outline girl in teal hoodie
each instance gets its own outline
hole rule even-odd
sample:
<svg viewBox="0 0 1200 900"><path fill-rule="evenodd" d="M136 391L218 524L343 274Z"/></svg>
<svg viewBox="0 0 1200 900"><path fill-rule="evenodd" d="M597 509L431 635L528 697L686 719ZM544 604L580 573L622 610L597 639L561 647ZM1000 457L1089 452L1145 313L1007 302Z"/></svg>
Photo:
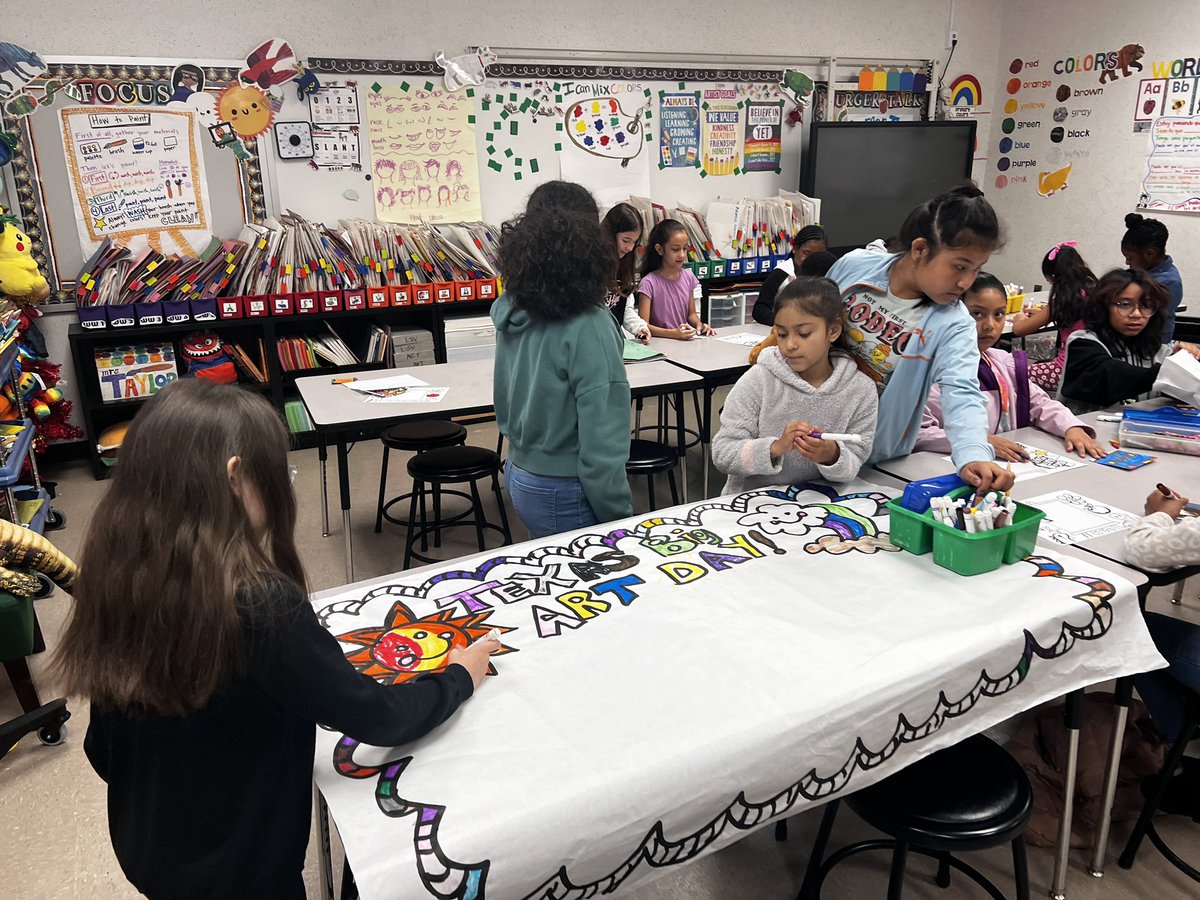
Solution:
<svg viewBox="0 0 1200 900"><path fill-rule="evenodd" d="M624 465L628 461L630 390L622 359L622 338L603 301L616 263L611 245L602 236L596 203L585 187L557 180L539 186L531 196L524 215L503 226L500 245L500 263L506 292L492 305L491 316L497 328L493 399L499 428L510 442L505 481L514 509L532 537L538 538L632 515L632 501Z"/></svg>

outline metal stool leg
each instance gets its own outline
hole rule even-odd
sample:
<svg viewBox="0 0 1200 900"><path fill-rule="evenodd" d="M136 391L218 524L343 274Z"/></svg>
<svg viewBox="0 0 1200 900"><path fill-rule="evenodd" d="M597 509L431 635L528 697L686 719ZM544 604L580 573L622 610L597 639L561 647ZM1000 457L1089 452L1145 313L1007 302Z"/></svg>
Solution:
<svg viewBox="0 0 1200 900"><path fill-rule="evenodd" d="M424 527L423 482L414 479L410 501L410 508L405 540L405 552L403 566L404 570L410 566L412 557L412 547L414 540L413 529L416 522L418 497L421 496L422 510L421 526Z"/></svg>
<svg viewBox="0 0 1200 900"><path fill-rule="evenodd" d="M944 889L949 888L950 884L950 872L951 870L949 853L943 853L938 855L938 870L935 877L935 882L937 886Z"/></svg>
<svg viewBox="0 0 1200 900"><path fill-rule="evenodd" d="M471 478L470 483L475 528L477 536L478 549L482 552L485 548L485 543L483 529L483 525L485 518L483 507L477 486L477 480Z"/></svg>
<svg viewBox="0 0 1200 900"><path fill-rule="evenodd" d="M1116 792L1119 766L1123 743L1123 735L1132 698L1133 683L1131 677L1117 678L1115 689L1113 732L1110 739L1109 752L1102 796L1103 800L1089 872L1093 877L1103 877L1112 810Z"/></svg>
<svg viewBox="0 0 1200 900"><path fill-rule="evenodd" d="M441 505L441 489L438 483L434 482L432 486L434 517L433 521L434 531L434 548L441 548L441 526L442 522Z"/></svg>
<svg viewBox="0 0 1200 900"><path fill-rule="evenodd" d="M1181 579L1175 582L1173 589L1171 600L1172 604L1181 605L1182 603L1182 598L1186 579Z"/></svg>
<svg viewBox="0 0 1200 900"><path fill-rule="evenodd" d="M653 474L647 474L647 481L648 499L649 503L648 512L655 510L655 501L654 478Z"/></svg>
<svg viewBox="0 0 1200 900"><path fill-rule="evenodd" d="M814 892L828 843L840 804L840 800L833 800L826 806L818 832L811 853L809 861L797 900L814 900Z"/></svg>
<svg viewBox="0 0 1200 900"><path fill-rule="evenodd" d="M672 505L678 505L680 501L674 472L674 468L667 470L667 475L672 501Z"/></svg>
<svg viewBox="0 0 1200 900"><path fill-rule="evenodd" d="M1018 836L1012 843L1012 853L1013 857L1016 900L1030 900L1030 891L1026 847L1023 836Z"/></svg>
<svg viewBox="0 0 1200 900"><path fill-rule="evenodd" d="M908 850L908 843L901 841L897 841L893 853L888 884L887 900L902 900L903 886Z"/></svg>
<svg viewBox="0 0 1200 900"><path fill-rule="evenodd" d="M381 533L383 517L383 509L385 500L386 486L390 448L385 444L383 447L383 452L378 496L376 522L375 523L375 533Z"/></svg>
<svg viewBox="0 0 1200 900"><path fill-rule="evenodd" d="M505 545L512 543L512 538L504 500L502 492L499 486L498 474L493 474L492 481L492 489L495 494L502 526L502 531Z"/></svg>
<svg viewBox="0 0 1200 900"><path fill-rule="evenodd" d="M1072 830L1074 796L1077 778L1079 737L1082 724L1084 691L1080 689L1067 694L1064 710L1064 719L1069 736L1067 762L1064 784L1063 812L1061 817L1050 896L1055 900L1065 900L1065 888Z"/></svg>

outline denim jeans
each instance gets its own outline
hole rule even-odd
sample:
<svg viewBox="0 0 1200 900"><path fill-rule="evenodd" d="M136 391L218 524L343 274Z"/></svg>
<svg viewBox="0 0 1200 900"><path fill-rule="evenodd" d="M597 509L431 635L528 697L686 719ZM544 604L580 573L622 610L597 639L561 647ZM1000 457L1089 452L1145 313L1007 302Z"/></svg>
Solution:
<svg viewBox="0 0 1200 900"><path fill-rule="evenodd" d="M1146 624L1159 651L1169 663L1169 668L1134 676L1134 683L1164 741L1171 742L1177 737L1184 723L1186 707L1180 683L1195 691L1200 691L1200 626L1169 616L1153 613L1145 613Z"/></svg>
<svg viewBox="0 0 1200 900"><path fill-rule="evenodd" d="M569 531L596 524L598 519L588 502L579 479L575 477L544 476L526 471L507 460L505 466L505 484L514 509L533 539Z"/></svg>

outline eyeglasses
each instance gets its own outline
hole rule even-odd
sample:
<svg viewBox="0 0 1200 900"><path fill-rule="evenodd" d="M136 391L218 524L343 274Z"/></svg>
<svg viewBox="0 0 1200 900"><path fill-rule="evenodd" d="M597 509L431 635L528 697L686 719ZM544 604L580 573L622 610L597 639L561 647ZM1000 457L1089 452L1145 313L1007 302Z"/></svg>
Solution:
<svg viewBox="0 0 1200 900"><path fill-rule="evenodd" d="M1158 304L1152 301L1142 300L1135 302L1128 300L1116 300L1110 305L1117 310L1124 316L1132 316L1135 310L1140 312L1148 317L1152 316L1159 308Z"/></svg>

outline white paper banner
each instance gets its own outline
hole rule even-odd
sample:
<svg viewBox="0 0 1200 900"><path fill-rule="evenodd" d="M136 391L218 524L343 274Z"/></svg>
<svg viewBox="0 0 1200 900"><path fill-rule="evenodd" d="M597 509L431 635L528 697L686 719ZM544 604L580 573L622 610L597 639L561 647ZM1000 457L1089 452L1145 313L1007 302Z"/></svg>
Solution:
<svg viewBox="0 0 1200 900"><path fill-rule="evenodd" d="M1074 688L1163 664L1147 634L1132 587L1075 558L1036 557L969 579L890 546L883 490L861 483L836 489L817 484L749 492L458 560L441 570L331 595L317 603L319 616L359 668L389 684L439 668L449 647L501 629L504 652L493 657L495 675L442 728L399 749L372 748L336 733L318 731L316 778L332 812L363 898L581 898L609 894L736 841L751 830L842 792L863 787L915 760ZM389 646L419 647L402 673Z"/></svg>

